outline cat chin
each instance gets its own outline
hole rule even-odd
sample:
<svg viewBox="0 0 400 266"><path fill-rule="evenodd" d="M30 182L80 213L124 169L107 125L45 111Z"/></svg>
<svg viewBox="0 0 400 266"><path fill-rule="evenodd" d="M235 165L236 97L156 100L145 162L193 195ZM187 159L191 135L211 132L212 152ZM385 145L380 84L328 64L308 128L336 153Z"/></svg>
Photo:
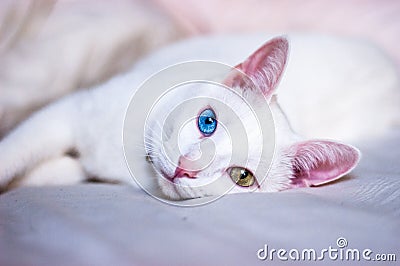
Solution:
<svg viewBox="0 0 400 266"><path fill-rule="evenodd" d="M201 197L201 195L197 195L191 191L192 189L188 187L183 187L176 184L174 184L170 181L162 177L158 177L158 181L159 187L161 191L167 200L175 200L173 201L181 200L197 198Z"/></svg>
<svg viewBox="0 0 400 266"><path fill-rule="evenodd" d="M178 180L174 183L162 177L158 177L158 184L161 191L167 200L183 200L213 196L220 196L226 193L231 190L232 186L231 182L219 182L218 184L214 184L211 180L214 178L207 179L211 181L204 185L204 179L202 182L198 182L192 183L196 180L186 180L182 178ZM224 180L223 177L218 180Z"/></svg>

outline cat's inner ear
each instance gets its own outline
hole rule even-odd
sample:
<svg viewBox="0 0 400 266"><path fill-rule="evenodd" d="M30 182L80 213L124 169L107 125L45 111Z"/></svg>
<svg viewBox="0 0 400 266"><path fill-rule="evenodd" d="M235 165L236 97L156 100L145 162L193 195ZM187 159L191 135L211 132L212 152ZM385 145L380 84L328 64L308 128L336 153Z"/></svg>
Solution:
<svg viewBox="0 0 400 266"><path fill-rule="evenodd" d="M240 87L244 89L249 89L262 92L268 99L272 96L281 77L286 64L288 52L288 40L282 37L278 37L269 41L252 54L243 62L234 68L240 71L234 71L228 76L224 82L228 87Z"/></svg>
<svg viewBox="0 0 400 266"><path fill-rule="evenodd" d="M294 175L292 179L291 187L302 187L317 186L336 180L350 172L357 164L360 158L360 152L355 148L351 146L331 141L317 140L299 142L291 146L287 152L287 156L290 156L291 160L292 168Z"/></svg>

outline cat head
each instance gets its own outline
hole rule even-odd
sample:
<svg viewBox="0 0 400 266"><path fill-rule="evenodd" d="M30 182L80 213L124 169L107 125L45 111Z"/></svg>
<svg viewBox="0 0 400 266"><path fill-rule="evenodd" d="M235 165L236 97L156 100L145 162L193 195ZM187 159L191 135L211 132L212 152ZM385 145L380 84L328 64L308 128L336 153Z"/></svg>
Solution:
<svg viewBox="0 0 400 266"><path fill-rule="evenodd" d="M260 192L272 192L292 188L316 186L335 180L350 172L359 161L360 153L356 148L338 142L323 140L303 140L293 132L285 116L279 107L275 93L286 64L288 52L288 41L284 38L280 37L271 40L258 49L224 78L223 84L236 90L228 90L214 84L187 84L164 96L160 102L158 111L154 112L145 131L146 149L151 162L158 175L158 183L163 193L170 199L176 200L220 195L226 192L231 193L255 191ZM269 158L260 151L260 144L263 140L263 133L253 115L254 110L261 112L265 102L269 105L273 118L272 125L276 137L269 139L271 145L266 145L274 155ZM236 148L232 149L232 137L229 132L244 132L245 137L236 136L244 142L236 144ZM232 160L232 153L238 157L243 154L246 158L246 163L240 159ZM258 176L258 173L265 173L265 176Z"/></svg>

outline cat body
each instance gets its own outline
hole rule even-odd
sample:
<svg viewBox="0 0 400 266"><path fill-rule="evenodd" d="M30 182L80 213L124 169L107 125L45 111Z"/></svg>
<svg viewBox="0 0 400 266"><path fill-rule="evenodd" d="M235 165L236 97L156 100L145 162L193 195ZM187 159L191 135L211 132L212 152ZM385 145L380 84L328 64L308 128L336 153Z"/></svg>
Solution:
<svg viewBox="0 0 400 266"><path fill-rule="evenodd" d="M123 141L124 120L129 103L138 87L154 73L170 65L189 60L211 60L235 66L242 72L255 79L259 89L249 98L257 98L260 94L268 101L275 123L275 148L272 164L265 167L268 174L262 184L256 182L251 191L270 192L296 187L319 185L336 179L350 172L360 159L360 152L352 146L344 144L340 141L355 142L382 135L397 122L400 107L399 82L396 72L390 61L375 48L359 41L343 40L325 36L307 36L295 35L291 37L291 52L287 62L288 47L285 38L277 38L264 44L272 36L260 35L208 37L185 41L159 51L138 63L128 72L114 78L95 88L78 92L52 104L34 114L0 142L0 187L18 185L73 184L91 178L135 184L125 160ZM216 155L215 165L192 176L190 170L182 170L179 156L172 165L163 157L161 147L155 147L161 140L151 143L149 149L155 154L139 153L142 160L140 172L149 177L148 182L170 199L194 198L218 194L216 187L208 191L196 190L197 182L202 179L223 177L226 182L232 182L227 171L233 166L223 165L225 146L217 129L214 134L206 137L214 140L221 156ZM195 125L189 125L185 141L188 150L203 139ZM232 81L224 81L230 86L242 87L239 75ZM138 136L138 143L143 143L143 129L138 128L137 132L131 132ZM248 191L247 187L235 186L230 192L241 192ZM188 95L180 94L173 98L178 102L184 101ZM144 159L149 155L153 162L149 163ZM241 105L237 100L231 99L232 104ZM149 130L150 141L156 138ZM323 138L311 142L308 138ZM213 173L210 168L222 170ZM286 73L282 75L286 64ZM255 142L248 144L255 147ZM184 187L176 188L177 184ZM244 110L242 116L247 116ZM158 170L163 170L164 176Z"/></svg>

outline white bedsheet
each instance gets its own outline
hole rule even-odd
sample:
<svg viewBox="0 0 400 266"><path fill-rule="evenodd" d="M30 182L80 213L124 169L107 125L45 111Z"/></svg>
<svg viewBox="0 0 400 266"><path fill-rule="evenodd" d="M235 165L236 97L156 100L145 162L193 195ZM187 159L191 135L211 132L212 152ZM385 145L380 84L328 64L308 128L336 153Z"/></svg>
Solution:
<svg viewBox="0 0 400 266"><path fill-rule="evenodd" d="M394 253L400 261L400 164L400 131L394 131L383 140L360 145L363 155L363 159L352 175L332 184L317 188L302 189L270 194L242 194L230 195L205 206L189 208L175 207L159 202L143 192L127 186L96 184L62 187L22 188L0 195L0 265L188 265L222 265L276 265L279 261L275 258L273 262L257 260L257 251L266 244L271 248L299 249L312 248L317 251L330 246L337 248L336 239L343 236L348 242L347 248L370 249L375 253ZM324 264L338 263L325 257ZM366 261L360 261L359 265L365 265ZM349 265L356 264L350 260Z"/></svg>

